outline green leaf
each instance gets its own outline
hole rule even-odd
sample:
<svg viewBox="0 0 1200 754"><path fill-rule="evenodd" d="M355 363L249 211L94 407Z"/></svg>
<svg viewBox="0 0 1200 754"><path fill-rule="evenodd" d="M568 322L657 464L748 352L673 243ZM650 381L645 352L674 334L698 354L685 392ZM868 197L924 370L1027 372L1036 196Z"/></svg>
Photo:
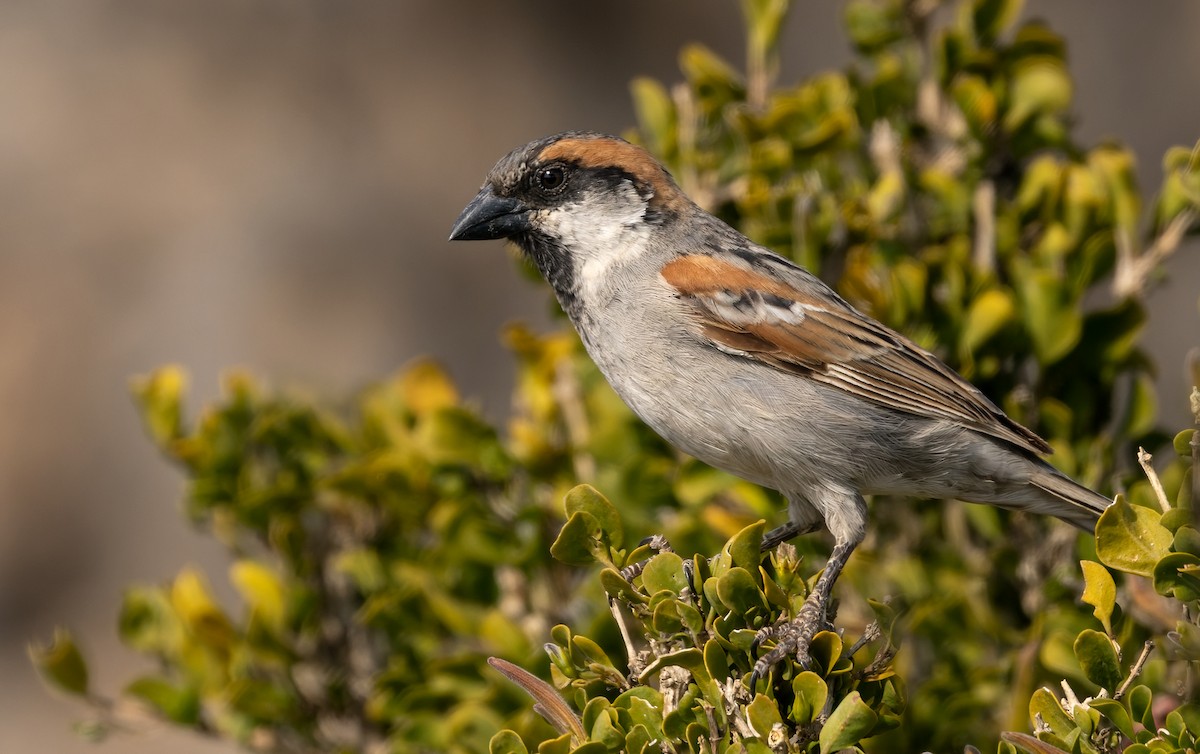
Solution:
<svg viewBox="0 0 1200 754"><path fill-rule="evenodd" d="M1083 572L1085 586L1082 596L1082 601L1094 607L1094 615L1101 623L1109 636L1113 635L1111 620L1115 607L1116 591L1115 583L1109 571L1100 564L1089 560L1080 561Z"/></svg>
<svg viewBox="0 0 1200 754"><path fill-rule="evenodd" d="M538 754L571 754L573 737L571 733L564 733L556 738L547 739L538 745ZM603 745L598 745L601 751L603 751Z"/></svg>
<svg viewBox="0 0 1200 754"><path fill-rule="evenodd" d="M1016 307L1011 293L1002 289L990 289L975 297L966 313L959 339L959 354L965 358L973 355L977 348L998 332L1015 317Z"/></svg>
<svg viewBox="0 0 1200 754"><path fill-rule="evenodd" d="M505 729L498 732L489 740L489 754L528 754L528 750L520 736L513 731Z"/></svg>
<svg viewBox="0 0 1200 754"><path fill-rule="evenodd" d="M206 579L199 570L190 567L182 570L176 577L170 588L170 603L183 626L194 636L210 647L222 651L227 651L236 637L232 623L211 595Z"/></svg>
<svg viewBox="0 0 1200 754"><path fill-rule="evenodd" d="M723 682L731 676L731 672L728 658L720 642L715 639L709 639L704 646L704 666L711 677L719 682Z"/></svg>
<svg viewBox="0 0 1200 754"><path fill-rule="evenodd" d="M1126 412L1125 424L1123 432L1127 437L1137 437L1153 430L1158 416L1158 404L1154 381L1148 374L1142 373L1137 376L1133 383Z"/></svg>
<svg viewBox="0 0 1200 754"><path fill-rule="evenodd" d="M147 376L133 379L131 388L149 434L161 448L183 435L182 403L184 394L187 390L187 374L182 368L172 365L163 367Z"/></svg>
<svg viewBox="0 0 1200 754"><path fill-rule="evenodd" d="M1122 679L1118 658L1112 642L1106 634L1089 629L1086 629L1079 634L1074 643L1074 652L1083 671L1088 680L1111 693L1117 689Z"/></svg>
<svg viewBox="0 0 1200 754"><path fill-rule="evenodd" d="M1128 699L1131 714L1135 722L1142 724L1148 730L1156 730L1156 724L1153 713L1153 694L1150 688L1144 685L1137 685L1129 692Z"/></svg>
<svg viewBox="0 0 1200 754"><path fill-rule="evenodd" d="M1153 584L1156 591L1164 596L1173 597L1182 602L1189 602L1200 598L1200 557L1187 552L1177 552L1164 555L1153 568Z"/></svg>
<svg viewBox="0 0 1200 754"><path fill-rule="evenodd" d="M745 615L751 611L765 607L765 598L750 572L744 568L735 567L730 569L719 577L717 583L717 592L720 600L727 608L740 615Z"/></svg>
<svg viewBox="0 0 1200 754"><path fill-rule="evenodd" d="M783 22L787 14L790 3L788 0L742 0L743 14L745 18L750 48L763 54L774 48Z"/></svg>
<svg viewBox="0 0 1200 754"><path fill-rule="evenodd" d="M782 720L776 702L765 694L756 694L752 702L746 706L746 713L754 732L759 738L766 740L775 725L782 725Z"/></svg>
<svg viewBox="0 0 1200 754"><path fill-rule="evenodd" d="M243 559L230 566L230 579L251 612L251 619L260 621L277 634L284 629L287 618L286 593L279 576L268 567L254 560Z"/></svg>
<svg viewBox="0 0 1200 754"><path fill-rule="evenodd" d="M816 720L823 710L828 696L828 686L820 676L811 671L804 671L797 675L792 682L794 697L791 715L791 720L800 725L806 725Z"/></svg>
<svg viewBox="0 0 1200 754"><path fill-rule="evenodd" d="M683 622L678 609L679 601L672 599L664 599L654 605L651 621L652 626L656 632L666 635L674 635L683 631Z"/></svg>
<svg viewBox="0 0 1200 754"><path fill-rule="evenodd" d="M160 677L148 676L135 680L126 687L125 693L147 703L166 719L184 726L191 726L198 722L201 708L199 695L194 688L187 686L180 687L172 684Z"/></svg>
<svg viewBox="0 0 1200 754"><path fill-rule="evenodd" d="M663 158L669 156L675 147L677 118L674 104L666 88L660 82L648 77L635 77L629 86L640 132L650 152Z"/></svg>
<svg viewBox="0 0 1200 754"><path fill-rule="evenodd" d="M623 544L624 532L620 514L610 501L591 485L581 484L568 491L564 499L564 508L568 517L582 510L593 516L607 536L608 541L613 548L620 548Z"/></svg>
<svg viewBox="0 0 1200 754"><path fill-rule="evenodd" d="M1014 132L1033 118L1042 115L1053 115L1063 112L1069 107L1072 95L1072 82L1060 60L1050 56L1037 55L1025 58L1015 67L1009 90L1009 108L1003 120L1005 130Z"/></svg>
<svg viewBox="0 0 1200 754"><path fill-rule="evenodd" d="M1176 529L1173 542L1172 549L1177 552L1190 554L1200 556L1200 530L1190 525L1185 524Z"/></svg>
<svg viewBox="0 0 1200 754"><path fill-rule="evenodd" d="M878 719L876 714L862 699L858 691L853 691L844 698L833 711L822 728L819 737L820 754L830 754L858 744L862 739L870 735Z"/></svg>
<svg viewBox="0 0 1200 754"><path fill-rule="evenodd" d="M1167 553L1173 539L1171 532L1160 524L1161 514L1144 507L1131 505L1119 494L1114 503L1103 512L1096 528L1096 543L1098 556L1105 565L1120 571L1152 578L1155 564Z"/></svg>
<svg viewBox="0 0 1200 754"><path fill-rule="evenodd" d="M551 546L550 552L554 558L569 565L585 566L592 564L596 560L595 553L599 545L603 530L597 519L589 513L582 511L577 511L569 517Z"/></svg>
<svg viewBox="0 0 1200 754"><path fill-rule="evenodd" d="M744 528L731 538L725 546L730 555L733 565L753 573L757 573L762 557L761 549L766 524L764 520L760 520Z"/></svg>
<svg viewBox="0 0 1200 754"><path fill-rule="evenodd" d="M1173 439L1172 445L1176 453L1181 457L1186 458L1190 458L1192 454L1191 442L1196 429L1185 429L1177 434Z"/></svg>
<svg viewBox="0 0 1200 754"><path fill-rule="evenodd" d="M1028 734L1017 732L1010 732L1006 731L1001 734L1002 741L1013 745L1022 751L1031 754L1069 754L1066 751L1048 742L1040 740Z"/></svg>
<svg viewBox="0 0 1200 754"><path fill-rule="evenodd" d="M1033 268L1030 264L1018 264L1016 268L1018 277L1016 284L1021 303L1020 311L1023 317L1025 326L1031 337L1036 355L1043 364L1055 363L1073 349L1078 342L1082 329L1082 314L1077 304L1068 297L1066 287L1058 273L1050 270Z"/></svg>
<svg viewBox="0 0 1200 754"><path fill-rule="evenodd" d="M601 586L610 597L620 599L632 604L643 604L647 602L648 598L626 581L616 569L610 567L602 570L600 574Z"/></svg>
<svg viewBox="0 0 1200 754"><path fill-rule="evenodd" d="M29 656L40 675L55 687L72 695L84 696L88 694L89 686L89 676L87 666L71 635L67 630L60 628L55 630L51 643L45 647L32 643L28 649Z"/></svg>
<svg viewBox="0 0 1200 754"><path fill-rule="evenodd" d="M1051 691L1043 687L1036 690L1031 697L1029 707L1030 720L1036 725L1039 718L1052 732L1061 737L1065 736L1072 730L1076 728L1075 724L1062 708L1057 699Z"/></svg>
<svg viewBox="0 0 1200 754"><path fill-rule="evenodd" d="M1134 736L1133 722L1129 712L1122 702L1107 698L1096 698L1087 702L1092 708L1097 710L1117 728L1123 735L1132 740Z"/></svg>
<svg viewBox="0 0 1200 754"><path fill-rule="evenodd" d="M1023 4L1023 0L974 0L973 4L972 20L975 33L982 42L989 44L994 40L1014 22L1019 15Z"/></svg>
<svg viewBox="0 0 1200 754"><path fill-rule="evenodd" d="M589 736L589 743L596 742L603 744L608 751L618 751L625 740L625 732L617 725L614 719L616 712L608 707L607 701L601 697L596 697L591 702L605 701L604 708L597 711L591 725L587 728ZM589 702L589 707L593 706Z"/></svg>
<svg viewBox="0 0 1200 754"><path fill-rule="evenodd" d="M815 671L823 677L827 678L838 669L838 664L841 659L843 643L839 635L831 631L820 631L815 635L810 643L809 652Z"/></svg>
<svg viewBox="0 0 1200 754"><path fill-rule="evenodd" d="M683 569L683 562L678 554L671 552L663 552L656 555L648 561L641 575L644 590L649 594L653 595L661 591L667 591L676 596L680 595L688 585Z"/></svg>

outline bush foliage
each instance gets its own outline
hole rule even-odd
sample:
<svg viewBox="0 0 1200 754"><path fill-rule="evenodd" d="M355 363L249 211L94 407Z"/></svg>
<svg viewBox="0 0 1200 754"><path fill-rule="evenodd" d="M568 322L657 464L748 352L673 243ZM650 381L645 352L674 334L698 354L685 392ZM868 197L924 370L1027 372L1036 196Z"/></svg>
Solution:
<svg viewBox="0 0 1200 754"><path fill-rule="evenodd" d="M1200 443L1190 429L1172 438L1157 426L1151 364L1139 345L1145 300L1163 260L1195 226L1200 206L1200 147L1167 152L1162 188L1147 202L1136 186L1133 155L1115 142L1087 148L1072 140L1065 42L1042 22L1018 22L1020 2L851 0L845 22L857 56L852 67L781 87L774 80L785 0L743 0L748 40L745 73L697 44L682 51L680 84L634 81L639 140L664 160L695 200L754 238L818 272L860 308L932 349L1054 446L1057 466L1095 488L1121 493L1091 539L1050 521L959 503L875 500L871 533L840 580L837 630L816 636L809 669L786 661L756 690L746 687L755 630L795 614L828 551L819 535L759 555L765 524L782 519L778 496L679 455L632 417L588 362L572 333L537 335L515 326L504 334L517 360L516 409L503 431L486 423L435 365L422 361L336 410L231 375L221 400L188 420L183 372L171 366L137 382L134 390L152 439L185 472L187 517L228 546L239 609L220 605L203 574L186 568L169 584L130 587L120 611L120 637L157 667L111 697L91 689L82 655L66 631L31 654L46 680L92 705L85 732L98 738L140 713L260 752L641 752L944 751L998 744L1002 751L1103 753L1195 750L1200 724L1194 681L1200 659L1200 534L1192 514ZM1134 465L1139 445L1178 457L1149 477ZM675 551L637 544L650 534L665 534Z"/></svg>

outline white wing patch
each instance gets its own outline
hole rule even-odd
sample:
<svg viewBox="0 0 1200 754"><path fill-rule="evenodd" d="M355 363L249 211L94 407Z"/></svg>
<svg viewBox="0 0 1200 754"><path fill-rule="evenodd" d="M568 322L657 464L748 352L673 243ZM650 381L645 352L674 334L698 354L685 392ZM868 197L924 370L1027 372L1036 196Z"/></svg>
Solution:
<svg viewBox="0 0 1200 754"><path fill-rule="evenodd" d="M712 313L728 323L740 326L760 324L784 324L799 325L805 320L807 307L802 303L779 296L755 290L739 291L719 290L705 303Z"/></svg>

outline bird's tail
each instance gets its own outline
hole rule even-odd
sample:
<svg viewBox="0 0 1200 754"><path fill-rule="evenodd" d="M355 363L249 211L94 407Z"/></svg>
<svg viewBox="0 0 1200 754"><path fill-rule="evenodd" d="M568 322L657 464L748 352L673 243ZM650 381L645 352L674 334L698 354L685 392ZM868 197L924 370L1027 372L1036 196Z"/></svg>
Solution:
<svg viewBox="0 0 1200 754"><path fill-rule="evenodd" d="M1044 511L1088 532L1092 532L1100 515L1114 501L1081 485L1046 464L1044 469L1038 470L1032 475L1030 482L1033 486L1047 493L1055 504L1053 508Z"/></svg>

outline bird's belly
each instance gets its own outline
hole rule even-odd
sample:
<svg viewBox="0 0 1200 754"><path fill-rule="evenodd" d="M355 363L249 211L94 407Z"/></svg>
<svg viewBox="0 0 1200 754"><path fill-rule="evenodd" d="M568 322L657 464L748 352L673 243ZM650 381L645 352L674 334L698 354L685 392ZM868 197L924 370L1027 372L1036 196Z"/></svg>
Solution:
<svg viewBox="0 0 1200 754"><path fill-rule="evenodd" d="M832 460L827 457L829 450L805 439L829 432L822 427L836 421L823 408L808 408L818 398L809 394L814 385L798 377L720 353L698 354L675 348L675 358L663 358L661 349L646 347L635 352L591 354L616 392L644 422L678 449L706 463L768 487L786 491L809 487L820 480L854 474L843 462L847 455Z"/></svg>

